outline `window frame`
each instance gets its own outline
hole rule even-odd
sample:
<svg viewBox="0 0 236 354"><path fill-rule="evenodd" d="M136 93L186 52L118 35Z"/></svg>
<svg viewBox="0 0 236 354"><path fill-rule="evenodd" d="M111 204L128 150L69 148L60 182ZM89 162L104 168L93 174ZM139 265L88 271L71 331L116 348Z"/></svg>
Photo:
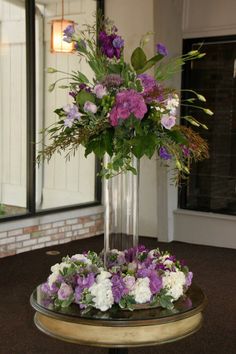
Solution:
<svg viewBox="0 0 236 354"><path fill-rule="evenodd" d="M223 42L227 42L236 41L236 34L234 35L224 35L207 37L203 37L189 38L183 39L182 53L185 54L192 50L193 44L202 43L219 42L217 43ZM235 216L235 213L229 211L225 212L216 211L209 209L210 210L191 209L187 207L187 194L188 182L184 181L182 185L179 186L178 191L178 208L183 210L187 210L195 212L203 212L217 214L227 215L231 215ZM186 62L183 68L181 80L181 89L188 88L189 86L189 76L188 74L191 69L191 61ZM181 116L186 115L187 107L181 107ZM181 100L186 99L186 93L182 91L181 96ZM185 120L181 120L181 125L189 125ZM191 170L190 173L191 176Z"/></svg>
<svg viewBox="0 0 236 354"><path fill-rule="evenodd" d="M77 204L41 210L36 210L36 150L35 146L36 136L36 59L35 36L35 0L25 0L25 18L26 40L26 106L26 169L27 167L26 176L26 212L16 215L2 216L0 219L0 223L20 219L66 211L90 207L101 205L102 186L101 179L98 175L100 168L100 161L96 157L95 164L95 201L81 204ZM104 14L104 0L96 0L97 6L97 12Z"/></svg>

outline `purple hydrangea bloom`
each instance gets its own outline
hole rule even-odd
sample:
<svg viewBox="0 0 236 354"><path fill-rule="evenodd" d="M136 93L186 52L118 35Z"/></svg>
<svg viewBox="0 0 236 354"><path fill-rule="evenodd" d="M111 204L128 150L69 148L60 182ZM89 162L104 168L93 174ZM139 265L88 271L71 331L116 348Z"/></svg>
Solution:
<svg viewBox="0 0 236 354"><path fill-rule="evenodd" d="M159 101L159 102L163 100L163 90L161 86L159 85L158 84L154 78L148 74L142 74L138 75L138 77L141 81L144 90L142 93L146 103L150 103L154 101Z"/></svg>
<svg viewBox="0 0 236 354"><path fill-rule="evenodd" d="M169 153L165 147L160 147L159 152L159 156L164 160L170 160L172 157L170 153Z"/></svg>
<svg viewBox="0 0 236 354"><path fill-rule="evenodd" d="M160 55L166 56L168 55L168 51L166 47L164 47L166 46L160 43L159 42L156 46L157 53L162 54Z"/></svg>
<svg viewBox="0 0 236 354"><path fill-rule="evenodd" d="M63 34L63 40L69 43L73 42L72 41L72 37L75 32L74 26L73 25L69 25L64 29Z"/></svg>
<svg viewBox="0 0 236 354"><path fill-rule="evenodd" d="M116 274L111 277L112 286L112 292L114 299L115 303L119 303L119 302L124 294L126 293L126 287L124 282L121 276L117 274Z"/></svg>
<svg viewBox="0 0 236 354"><path fill-rule="evenodd" d="M144 116L147 111L147 107L143 98L141 94L132 89L130 90L124 90L120 92L116 95L116 102L110 113L110 122L112 126L116 126L119 124L119 120L122 119L126 120L125 119L129 118L132 113L136 118L141 120Z"/></svg>

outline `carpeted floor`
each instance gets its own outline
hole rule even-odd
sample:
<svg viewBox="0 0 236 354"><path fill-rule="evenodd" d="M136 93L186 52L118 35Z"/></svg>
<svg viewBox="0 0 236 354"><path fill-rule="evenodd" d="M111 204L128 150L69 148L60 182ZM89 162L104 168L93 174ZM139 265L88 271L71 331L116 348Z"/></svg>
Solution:
<svg viewBox="0 0 236 354"><path fill-rule="evenodd" d="M85 347L67 343L51 338L37 330L33 322L34 311L29 304L29 298L32 291L38 284L46 280L51 265L59 261L62 255L71 255L87 249L101 250L103 246L103 237L98 237L74 242L52 248L61 251L60 256L49 256L45 254L46 249L26 253L0 260L0 354L104 354L109 352L104 348ZM195 334L181 341L154 347L129 349L129 354L175 354L236 354L236 250L194 245L177 242L173 242L169 244L158 244L163 250L168 249L182 259L186 259L195 276L195 282L202 287L206 294L209 302L206 310L203 328ZM155 247L157 242L153 239L145 238L140 241L149 247Z"/></svg>

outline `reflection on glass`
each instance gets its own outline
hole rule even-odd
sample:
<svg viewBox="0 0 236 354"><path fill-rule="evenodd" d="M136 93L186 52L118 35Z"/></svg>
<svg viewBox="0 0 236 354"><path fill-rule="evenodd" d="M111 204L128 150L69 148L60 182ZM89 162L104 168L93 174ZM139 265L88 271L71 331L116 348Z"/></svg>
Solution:
<svg viewBox="0 0 236 354"><path fill-rule="evenodd" d="M25 54L26 50L25 21L25 5L23 1L0 0L0 100L0 218L13 215L26 213L26 58Z"/></svg>
<svg viewBox="0 0 236 354"><path fill-rule="evenodd" d="M58 88L52 92L48 92L49 85L63 76L61 73L50 74L45 73L48 67L53 67L66 73L75 70L79 70L83 72L92 79L91 72L86 63L80 62L79 58L76 54L64 53L51 53L50 49L51 29L51 21L61 16L61 2L44 1L42 6L42 1L36 2L36 66L37 78L36 76L37 88L37 132L44 128L54 123L57 117L53 112L56 108L65 106L72 102L72 98L68 95L68 90ZM95 200L95 160L94 156L84 157L84 148L80 148L73 157L72 155L69 162L65 160L66 153L62 153L61 155L55 154L49 162L42 163L37 169L36 206L38 210L92 202ZM65 2L64 13L65 17L78 23L80 30L83 23L94 23L95 19L94 15L96 10L96 1L92 0L82 0L78 1L69 1ZM36 146L39 151L42 147L42 143L48 143L46 136L45 140ZM68 81L62 81L60 85L66 85ZM38 141L41 137L38 133Z"/></svg>

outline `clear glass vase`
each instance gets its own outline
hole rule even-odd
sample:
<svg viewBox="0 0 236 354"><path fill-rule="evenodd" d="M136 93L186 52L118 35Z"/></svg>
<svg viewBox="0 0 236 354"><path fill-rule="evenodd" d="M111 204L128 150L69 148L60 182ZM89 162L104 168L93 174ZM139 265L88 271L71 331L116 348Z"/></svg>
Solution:
<svg viewBox="0 0 236 354"><path fill-rule="evenodd" d="M129 171L121 173L109 179L104 178L103 185L103 198L105 210L104 215L104 250L105 254L111 249L123 250L130 247L136 246L138 243L138 223L139 219L138 215L139 209L139 159L133 156L132 159L132 165L137 171L137 175L135 175ZM109 155L105 155L104 160L104 165L108 164L110 160Z"/></svg>

